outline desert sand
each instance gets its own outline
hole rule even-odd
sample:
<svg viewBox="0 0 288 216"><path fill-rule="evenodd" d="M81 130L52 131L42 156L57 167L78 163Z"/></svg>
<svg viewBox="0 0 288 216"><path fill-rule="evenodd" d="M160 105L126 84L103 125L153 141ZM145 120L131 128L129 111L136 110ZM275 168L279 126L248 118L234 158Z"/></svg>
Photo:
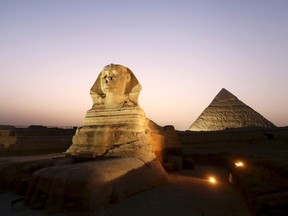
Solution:
<svg viewBox="0 0 288 216"><path fill-rule="evenodd" d="M133 195L115 203L111 203L99 213L94 215L105 216L136 216L157 215L174 216L178 215L185 216L191 215L200 216L204 215L223 216L247 216L251 215L246 204L238 192L228 181L228 175L227 170L218 167L206 166L196 166L195 170L183 170L179 172L169 173L167 183ZM0 201L1 207L0 214L3 215L52 215L40 210L31 210L23 205L22 197L13 193L0 194ZM212 184L206 179L212 174L218 180L216 184ZM52 214L55 215L65 215L63 214Z"/></svg>
<svg viewBox="0 0 288 216"><path fill-rule="evenodd" d="M178 215L185 216L192 215L199 216L203 215L224 216L245 216L251 215L245 203L240 195L228 182L227 174L225 170L219 168L208 166L200 166L193 170L186 170L179 172L169 174L169 180L167 184L142 192L124 200L122 202L109 205L103 212L107 215L120 216L125 215L130 216L135 215L139 216L150 215L157 215L174 216ZM213 173L219 181L215 184L211 184L207 179L209 173Z"/></svg>

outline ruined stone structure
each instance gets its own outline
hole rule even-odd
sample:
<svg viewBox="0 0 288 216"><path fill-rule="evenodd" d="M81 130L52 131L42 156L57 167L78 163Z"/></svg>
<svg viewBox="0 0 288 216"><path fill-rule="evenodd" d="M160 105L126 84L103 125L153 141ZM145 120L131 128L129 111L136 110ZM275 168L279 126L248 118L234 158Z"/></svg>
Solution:
<svg viewBox="0 0 288 216"><path fill-rule="evenodd" d="M37 153L43 153L62 152L66 150L71 144L72 136L76 133L74 128L65 129L61 128L48 128L44 126L30 126L26 128L17 128L10 126L0 126L0 154L14 154Z"/></svg>
<svg viewBox="0 0 288 216"><path fill-rule="evenodd" d="M223 88L216 96L206 109L202 113L196 120L189 128L189 130L194 131L202 131L223 130L229 128L256 127L260 127L267 128L275 127L271 122L266 119L261 115L241 101L235 96L225 89Z"/></svg>

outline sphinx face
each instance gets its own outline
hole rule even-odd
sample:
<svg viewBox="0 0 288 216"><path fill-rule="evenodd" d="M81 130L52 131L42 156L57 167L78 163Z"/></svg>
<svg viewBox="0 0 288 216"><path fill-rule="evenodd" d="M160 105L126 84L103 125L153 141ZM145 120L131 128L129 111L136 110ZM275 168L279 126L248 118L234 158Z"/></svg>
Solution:
<svg viewBox="0 0 288 216"><path fill-rule="evenodd" d="M125 72L113 69L111 70L105 70L102 72L101 79L101 87L103 92L107 95L124 95L125 93L126 84L130 81L130 74Z"/></svg>

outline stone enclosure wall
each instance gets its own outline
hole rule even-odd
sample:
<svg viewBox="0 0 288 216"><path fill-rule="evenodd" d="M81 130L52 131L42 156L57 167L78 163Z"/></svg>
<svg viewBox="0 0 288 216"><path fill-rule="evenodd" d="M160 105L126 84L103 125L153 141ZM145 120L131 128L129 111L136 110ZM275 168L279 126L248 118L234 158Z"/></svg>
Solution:
<svg viewBox="0 0 288 216"><path fill-rule="evenodd" d="M71 145L72 141L72 137L75 133L76 128L67 129L57 128L49 128L42 126L31 126L27 128L16 128L4 129L0 130L0 154L4 155L7 154L19 153L20 154L31 153L35 152L36 153L55 152L59 152L64 151Z"/></svg>

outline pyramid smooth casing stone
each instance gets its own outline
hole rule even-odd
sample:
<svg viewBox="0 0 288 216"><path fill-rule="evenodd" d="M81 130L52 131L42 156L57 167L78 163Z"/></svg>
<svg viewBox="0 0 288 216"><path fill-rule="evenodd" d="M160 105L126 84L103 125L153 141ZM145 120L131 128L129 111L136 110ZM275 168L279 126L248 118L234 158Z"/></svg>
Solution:
<svg viewBox="0 0 288 216"><path fill-rule="evenodd" d="M189 130L194 131L204 131L223 130L229 128L256 127L260 127L267 128L275 127L273 123L272 123L266 119L260 114L248 106L227 90L223 88L216 96L213 100L209 105L189 128Z"/></svg>

